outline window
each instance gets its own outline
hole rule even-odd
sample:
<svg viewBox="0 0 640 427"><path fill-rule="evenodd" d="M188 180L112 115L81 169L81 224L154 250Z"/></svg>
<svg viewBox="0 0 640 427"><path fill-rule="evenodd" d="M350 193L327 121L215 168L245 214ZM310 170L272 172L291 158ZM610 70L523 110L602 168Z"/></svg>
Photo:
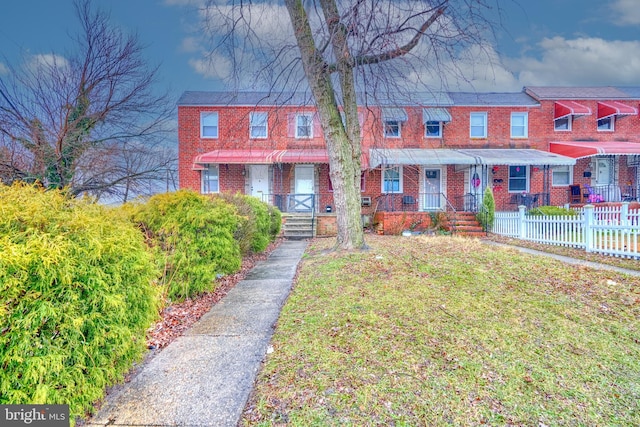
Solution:
<svg viewBox="0 0 640 427"><path fill-rule="evenodd" d="M528 191L527 174L527 166L509 166L509 184L508 192L524 192Z"/></svg>
<svg viewBox="0 0 640 427"><path fill-rule="evenodd" d="M251 112L250 115L250 138L267 138L267 132L268 114L265 112Z"/></svg>
<svg viewBox="0 0 640 427"><path fill-rule="evenodd" d="M400 121L398 120L385 120L384 123L384 136L390 138L399 138L401 135L400 127L401 129Z"/></svg>
<svg viewBox="0 0 640 427"><path fill-rule="evenodd" d="M201 138L218 138L218 112L201 112L200 120L201 126Z"/></svg>
<svg viewBox="0 0 640 427"><path fill-rule="evenodd" d="M470 113L470 134L471 138L487 138L487 113Z"/></svg>
<svg viewBox="0 0 640 427"><path fill-rule="evenodd" d="M597 130L600 131L613 131L614 129L614 124L613 117L604 117L606 118L599 119L597 122Z"/></svg>
<svg viewBox="0 0 640 427"><path fill-rule="evenodd" d="M555 166L551 168L552 174L552 186L568 186L572 181L572 167L567 165L565 166Z"/></svg>
<svg viewBox="0 0 640 427"><path fill-rule="evenodd" d="M297 114L296 117L296 127L295 138L313 138L313 126L312 128L313 120L313 116L310 114Z"/></svg>
<svg viewBox="0 0 640 427"><path fill-rule="evenodd" d="M427 121L425 124L425 136L428 138L437 138L442 137L442 122L436 121Z"/></svg>
<svg viewBox="0 0 640 427"><path fill-rule="evenodd" d="M399 165L394 167L390 167L383 170L382 193L400 193L403 191L402 187L402 169Z"/></svg>
<svg viewBox="0 0 640 427"><path fill-rule="evenodd" d="M511 115L511 138L528 138L528 113L524 112L512 112Z"/></svg>
<svg viewBox="0 0 640 427"><path fill-rule="evenodd" d="M207 165L206 169L202 171L201 175L202 179L202 194L215 193L219 192L219 165Z"/></svg>
<svg viewBox="0 0 640 427"><path fill-rule="evenodd" d="M554 130L559 131L566 130L570 131L571 129L571 116L566 116L568 117L559 118L554 120Z"/></svg>

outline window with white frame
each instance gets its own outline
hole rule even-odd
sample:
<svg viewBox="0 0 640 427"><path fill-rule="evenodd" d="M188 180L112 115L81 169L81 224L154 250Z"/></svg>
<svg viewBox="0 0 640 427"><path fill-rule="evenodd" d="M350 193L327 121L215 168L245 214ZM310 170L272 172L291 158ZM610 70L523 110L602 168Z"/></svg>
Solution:
<svg viewBox="0 0 640 427"><path fill-rule="evenodd" d="M401 122L398 120L384 120L384 136L388 138L397 138L401 137Z"/></svg>
<svg viewBox="0 0 640 427"><path fill-rule="evenodd" d="M522 165L520 166L509 166L508 191L511 192L524 192L528 191L528 181L527 166Z"/></svg>
<svg viewBox="0 0 640 427"><path fill-rule="evenodd" d="M554 120L554 130L559 131L570 131L571 129L571 116L568 116L560 118Z"/></svg>
<svg viewBox="0 0 640 427"><path fill-rule="evenodd" d="M487 112L471 112L470 115L470 138L487 138Z"/></svg>
<svg viewBox="0 0 640 427"><path fill-rule="evenodd" d="M295 138L313 138L313 114L297 114L296 117L296 125Z"/></svg>
<svg viewBox="0 0 640 427"><path fill-rule="evenodd" d="M219 129L218 124L218 112L201 112L200 118L201 130L201 138L218 138Z"/></svg>
<svg viewBox="0 0 640 427"><path fill-rule="evenodd" d="M250 115L250 138L267 138L267 134L268 112L251 112Z"/></svg>
<svg viewBox="0 0 640 427"><path fill-rule="evenodd" d="M568 165L562 166L554 166L551 168L552 176L552 186L568 186L572 181L572 167Z"/></svg>
<svg viewBox="0 0 640 427"><path fill-rule="evenodd" d="M382 193L400 193L403 191L402 174L402 166L395 166L383 169Z"/></svg>
<svg viewBox="0 0 640 427"><path fill-rule="evenodd" d="M202 191L201 189L202 194L219 193L219 165L213 165L209 164L201 173L201 177L202 181L201 185Z"/></svg>
<svg viewBox="0 0 640 427"><path fill-rule="evenodd" d="M600 131L613 131L614 129L614 121L613 116L610 116L597 120L597 130Z"/></svg>
<svg viewBox="0 0 640 427"><path fill-rule="evenodd" d="M430 138L437 138L442 137L442 122L438 121L427 121L425 124L425 137Z"/></svg>
<svg viewBox="0 0 640 427"><path fill-rule="evenodd" d="M511 138L528 138L528 112L511 112Z"/></svg>

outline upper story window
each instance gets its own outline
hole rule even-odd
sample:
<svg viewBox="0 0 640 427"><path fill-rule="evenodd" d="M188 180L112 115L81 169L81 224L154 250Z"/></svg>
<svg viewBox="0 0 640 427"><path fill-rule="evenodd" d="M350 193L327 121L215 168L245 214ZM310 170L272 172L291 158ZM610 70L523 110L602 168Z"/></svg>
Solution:
<svg viewBox="0 0 640 427"><path fill-rule="evenodd" d="M511 138L528 138L528 112L511 112Z"/></svg>
<svg viewBox="0 0 640 427"><path fill-rule="evenodd" d="M398 120L384 120L384 136L388 138L397 138L401 137L401 122Z"/></svg>
<svg viewBox="0 0 640 427"><path fill-rule="evenodd" d="M219 119L218 116L218 112L201 112L200 116L201 138L218 138L219 129L218 124Z"/></svg>
<svg viewBox="0 0 640 427"><path fill-rule="evenodd" d="M554 120L554 130L559 131L570 131L571 129L571 116L568 116L560 118Z"/></svg>
<svg viewBox="0 0 640 427"><path fill-rule="evenodd" d="M206 169L201 172L201 193L204 194L215 193L219 193L219 165L213 165L209 164Z"/></svg>
<svg viewBox="0 0 640 427"><path fill-rule="evenodd" d="M614 121L613 116L608 117L602 118L597 120L597 130L600 131L613 131L614 129Z"/></svg>
<svg viewBox="0 0 640 427"><path fill-rule="evenodd" d="M528 179L527 166L523 165L519 166L509 166L508 191L511 192L524 192L528 191Z"/></svg>
<svg viewBox="0 0 640 427"><path fill-rule="evenodd" d="M309 113L302 114L296 114L296 119L295 138L313 138L313 115Z"/></svg>
<svg viewBox="0 0 640 427"><path fill-rule="evenodd" d="M383 169L382 193L403 193L402 172L402 166L395 166Z"/></svg>
<svg viewBox="0 0 640 427"><path fill-rule="evenodd" d="M250 138L267 138L267 134L268 112L251 112L250 115Z"/></svg>
<svg viewBox="0 0 640 427"><path fill-rule="evenodd" d="M442 137L442 122L438 121L429 121L425 122L425 137L430 138L438 138Z"/></svg>
<svg viewBox="0 0 640 427"><path fill-rule="evenodd" d="M471 112L470 115L470 138L487 138L487 112Z"/></svg>

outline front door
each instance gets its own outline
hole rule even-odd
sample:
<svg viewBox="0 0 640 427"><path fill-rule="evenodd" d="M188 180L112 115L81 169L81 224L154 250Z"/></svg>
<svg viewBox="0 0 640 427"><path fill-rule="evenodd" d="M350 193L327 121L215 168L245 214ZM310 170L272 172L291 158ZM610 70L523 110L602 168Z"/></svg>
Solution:
<svg viewBox="0 0 640 427"><path fill-rule="evenodd" d="M268 171L269 165L250 165L251 189L251 195L258 198L266 203L268 201L269 187Z"/></svg>
<svg viewBox="0 0 640 427"><path fill-rule="evenodd" d="M441 169L424 169L425 176L424 195L424 209L428 210L441 209Z"/></svg>
<svg viewBox="0 0 640 427"><path fill-rule="evenodd" d="M595 186L606 186L611 184L611 158L596 158L596 173L595 180L596 178Z"/></svg>
<svg viewBox="0 0 640 427"><path fill-rule="evenodd" d="M299 211L312 211L314 204L314 165L295 165L295 194L292 201L294 210Z"/></svg>

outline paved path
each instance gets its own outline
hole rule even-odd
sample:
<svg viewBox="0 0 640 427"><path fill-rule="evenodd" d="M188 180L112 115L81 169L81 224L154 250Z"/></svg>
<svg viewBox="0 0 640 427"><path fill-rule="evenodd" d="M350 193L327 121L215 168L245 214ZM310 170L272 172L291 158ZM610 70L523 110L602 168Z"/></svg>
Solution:
<svg viewBox="0 0 640 427"><path fill-rule="evenodd" d="M177 339L149 361L133 379L107 398L102 408L87 424L93 426L236 426L252 389L256 375L265 356L280 310L290 291L297 267L307 245L307 241L285 241L264 261L260 262L217 304L206 314L183 336Z"/></svg>
<svg viewBox="0 0 640 427"><path fill-rule="evenodd" d="M606 264L588 261L550 253L518 246L495 242L488 240L483 240L484 243L499 246L512 248L522 252L540 256L543 256L559 260L566 263L571 264L585 266L597 269L614 271L619 273L623 273L635 276L640 276L640 271L636 270L627 269Z"/></svg>

